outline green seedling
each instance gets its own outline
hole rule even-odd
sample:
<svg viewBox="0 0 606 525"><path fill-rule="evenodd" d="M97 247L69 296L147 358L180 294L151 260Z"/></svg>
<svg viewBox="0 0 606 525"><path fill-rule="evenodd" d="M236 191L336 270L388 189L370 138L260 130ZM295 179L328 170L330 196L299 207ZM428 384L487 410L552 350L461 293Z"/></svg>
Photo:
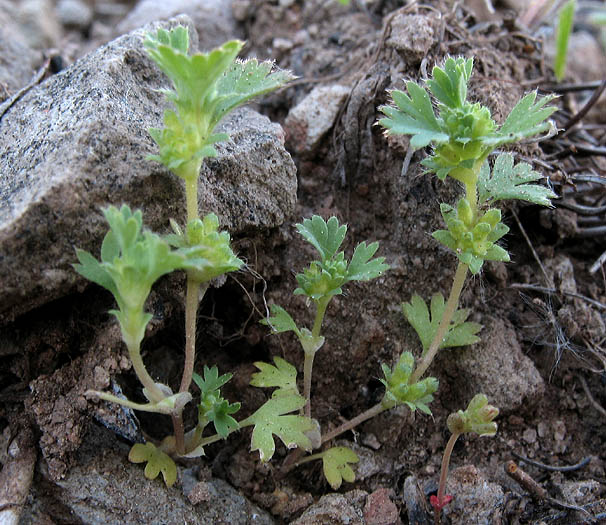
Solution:
<svg viewBox="0 0 606 525"><path fill-rule="evenodd" d="M440 524L442 510L452 499L452 495L445 495L446 483L451 455L457 440L463 433L474 433L480 436L495 436L497 429L497 424L493 421L500 411L495 407L488 404L487 397L483 394L477 394L470 402L465 411L460 410L448 416L447 425L451 435L444 452L441 467L441 472L437 495L431 495L430 502L434 509L434 516L436 525Z"/></svg>
<svg viewBox="0 0 606 525"><path fill-rule="evenodd" d="M502 221L501 211L493 205L499 201L515 199L549 207L555 194L546 187L535 184L542 176L525 163L515 163L512 154L500 153L492 163L489 158L496 148L548 131L553 127L547 119L557 109L548 105L553 96L538 98L535 92L529 93L520 100L500 127L492 118L489 109L467 100L467 86L473 70L473 60L460 57L446 59L443 67L433 67L432 78L425 82L429 90L413 82L406 82L406 92L394 90L392 94L394 105L379 108L386 116L379 121L389 135L405 134L411 136L410 147L417 150L432 145L431 154L421 163L429 173L435 173L441 181L449 177L461 183L465 192L455 205L441 203L440 210L447 228L433 233L433 237L458 257L458 264L450 294L445 305L442 294L434 295L429 308L416 293L409 302L402 305L405 316L418 334L423 349L419 365L412 372L412 355L405 366L411 384L419 384L440 349L470 344L479 340L477 334L481 326L466 321L470 311L457 309L468 271L478 274L486 260L509 262L509 253L497 243L510 230ZM453 497L443 495L450 455L456 440L464 431L493 436L497 426L492 421L498 413L497 408L487 405L486 396L476 395L465 412L460 411L449 418L448 425L452 435L444 455L438 495L432 499L438 524L441 509ZM434 97L437 110L436 115L430 94Z"/></svg>
<svg viewBox="0 0 606 525"><path fill-rule="evenodd" d="M120 209L110 206L103 211L110 228L102 244L100 262L87 252L77 249L78 264L74 265L79 274L111 291L119 308L111 311L118 321L136 374L142 384L147 403L137 403L102 392L88 392L102 399L135 409L171 415L175 434L166 438L157 446L150 442L133 446L129 458L134 462L147 462L145 476L152 479L162 472L166 485L172 485L176 479L176 467L171 456L195 457L203 454L205 445L224 438L243 426L254 425L253 444L271 458L272 431L288 443L304 447L308 444L300 435L286 431L297 427L284 414L298 410L304 403L304 398L294 395L288 400L270 403L239 424L232 416L240 407L240 403L230 403L221 396L220 388L232 377L228 374L220 376L216 367L205 367L203 377L194 374L196 319L198 305L211 279L239 269L244 263L232 252L229 233L219 231L219 219L212 212L200 218L198 204L198 178L204 158L217 156L216 143L230 139L226 133L215 133L215 128L225 115L254 97L276 90L293 77L285 71L273 71L272 63L235 59L244 44L236 39L208 53L189 54L189 36L186 28L179 26L169 31L161 29L146 38L144 44L150 56L171 81L173 89L161 90L173 106L164 113L164 127L149 129L150 135L159 147L159 154L150 156L184 181L186 222L184 228L171 218L172 234L162 236L144 229L141 210L133 211L124 204ZM155 382L146 369L141 356L141 345L151 314L145 311L145 304L155 280L178 269L187 275L185 342L185 363L179 391L175 392L167 385ZM183 407L193 399L189 389L193 377L201 392L197 426L185 434L182 417ZM203 438L203 431L212 422L217 433ZM312 425L308 419L300 418L301 433Z"/></svg>
<svg viewBox="0 0 606 525"><path fill-rule="evenodd" d="M575 9L576 11L576 0L568 0L561 8L558 15L558 22L556 32L556 51L554 59L554 70L557 82L560 82L564 77L566 70L569 40L573 28Z"/></svg>

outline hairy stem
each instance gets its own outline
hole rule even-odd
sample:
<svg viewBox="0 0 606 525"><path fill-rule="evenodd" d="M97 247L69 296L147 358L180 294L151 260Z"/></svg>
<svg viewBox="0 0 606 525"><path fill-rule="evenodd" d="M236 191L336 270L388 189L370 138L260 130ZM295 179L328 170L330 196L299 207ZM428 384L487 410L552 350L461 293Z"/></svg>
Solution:
<svg viewBox="0 0 606 525"><path fill-rule="evenodd" d="M315 352L305 352L304 365L304 396L306 400L305 409L305 415L311 418L311 388L313 364L315 353ZM317 302L316 314L312 331L312 336L317 339L320 335L321 328L328 304L332 296L320 298Z"/></svg>
<svg viewBox="0 0 606 525"><path fill-rule="evenodd" d="M187 282L185 313L185 360L183 373L180 388L180 392L184 392L188 391L192 380L195 358L197 310L200 300L208 287L208 283L201 283L192 279L188 275Z"/></svg>
<svg viewBox="0 0 606 525"><path fill-rule="evenodd" d="M459 261L448 300L436 334L427 351L424 355L421 361L411 376L408 384L414 384L420 379L430 366L438 351L448 330L453 315L457 308L469 266Z"/></svg>
<svg viewBox="0 0 606 525"><path fill-rule="evenodd" d="M197 189L198 187L197 178L189 178L185 179L186 195L187 223L188 222L195 219L199 217L198 206L198 196Z"/></svg>
<svg viewBox="0 0 606 525"><path fill-rule="evenodd" d="M133 365L133 368L139 380L147 391L151 401L158 402L165 398L164 394L157 386L155 382L146 369L142 359L139 345L135 348L130 346L128 348L129 356Z"/></svg>
<svg viewBox="0 0 606 525"><path fill-rule="evenodd" d="M344 423L322 437L321 443L323 444L331 440L345 432L354 428L365 421L374 417L386 410L381 403L379 403L352 419Z"/></svg>
<svg viewBox="0 0 606 525"><path fill-rule="evenodd" d="M445 449L441 464L441 470L437 494L438 504L442 505L446 487L446 483L451 455L456 442L461 433L452 433ZM435 509L434 520L436 525L440 525L441 517L441 509Z"/></svg>

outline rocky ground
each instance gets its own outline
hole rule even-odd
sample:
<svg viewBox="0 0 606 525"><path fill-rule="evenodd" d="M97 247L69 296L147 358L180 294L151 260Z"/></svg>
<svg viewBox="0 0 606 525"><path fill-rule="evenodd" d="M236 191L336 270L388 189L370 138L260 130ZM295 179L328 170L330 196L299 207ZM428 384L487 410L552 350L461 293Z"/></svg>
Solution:
<svg viewBox="0 0 606 525"><path fill-rule="evenodd" d="M378 0L341 5L335 0L90 1L0 0L0 464L0 517L8 523L173 523L420 524L432 522L428 498L436 489L442 452L448 438L445 418L482 390L501 411L495 438L464 437L455 448L448 491L456 497L445 510L445 523L587 523L606 518L606 327L606 269L603 258L606 235L606 96L597 97L606 66L602 35L589 14L602 3L579 1L566 80L556 84L552 71L554 13L527 11L527 2L462 2ZM461 189L422 173L422 150L412 155L406 174L401 172L409 141L386 139L375 123L389 90L420 79L448 54L476 57L469 97L488 106L500 122L521 96L532 89L561 94L554 119L563 132L547 140L519 145L513 153L543 173L560 198L553 209L514 205L503 210L511 232L505 239L514 263L492 263L464 288L463 303L483 327L480 344L442 352L431 370L441 383L429 417L397 408L340 437L360 456L355 483L345 483L336 494L324 480L320 466L312 462L282 477L279 470L287 451L280 447L270 465L249 452L250 435L245 431L207 449L207 457L179 465L179 482L172 489L143 477L141 467L126 461L130 443L170 433L170 422L86 399L86 389L110 389L136 395L138 388L105 292L84 282L73 270L74 246L97 252L105 229L99 207L122 202L144 209L147 223L157 231L167 231L166 217L180 217L181 186L162 167L146 159L155 149L145 129L160 123L164 102L155 90L166 83L142 49L143 25L180 15L174 23L186 24L203 50L233 38L246 39L245 56L273 60L299 77L285 88L236 113L221 125L232 137L202 169L201 209L216 212L249 267L211 289L201 304L197 369L214 364L235 374L224 395L242 402L242 415L250 414L265 400L265 393L248 385L256 361L279 355L302 368L302 354L290 335L271 336L258 322L272 301L282 305L304 324L307 310L300 296L294 298L295 276L313 255L292 226L309 215L336 216L349 225L346 252L361 240L378 240L391 269L377 280L352 286L329 307L325 345L316 357L313 390L314 412L325 430L371 407L381 398L380 363L392 364L403 350L419 348L416 337L399 306L416 292L425 297L448 291L456 263L428 234L442 225L438 201L453 202ZM144 346L144 358L154 376L169 384L178 383L182 359L183 281L178 275L162 280L149 299L154 318ZM506 475L505 464L513 458L537 485L521 485Z"/></svg>

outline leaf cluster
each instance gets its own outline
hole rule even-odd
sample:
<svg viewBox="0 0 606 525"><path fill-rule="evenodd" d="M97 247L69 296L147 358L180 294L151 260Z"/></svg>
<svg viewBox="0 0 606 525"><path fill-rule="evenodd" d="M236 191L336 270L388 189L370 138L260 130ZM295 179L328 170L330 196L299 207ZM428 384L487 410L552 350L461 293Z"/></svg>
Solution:
<svg viewBox="0 0 606 525"><path fill-rule="evenodd" d="M385 409L391 409L400 404L404 404L413 411L418 410L431 416L431 411L427 405L433 400L433 394L437 391L439 384L438 380L433 377L428 377L411 384L410 379L415 367L415 359L411 352L403 352L398 362L392 370L385 364L381 365L385 379L380 380L386 388L386 392L381 403Z"/></svg>
<svg viewBox="0 0 606 525"><path fill-rule="evenodd" d="M223 438L227 437L229 433L240 428L238 422L230 415L237 412L240 408L241 404L237 402L232 404L221 396L220 388L224 385L232 378L232 374L218 375L218 368L215 366L209 369L205 364L203 372L203 377L195 373L193 375L193 380L201 391L200 402L198 406L198 426L202 430L209 422L213 423L217 433Z"/></svg>
<svg viewBox="0 0 606 525"><path fill-rule="evenodd" d="M170 245L160 236L152 232L142 230L142 213L138 210L133 213L127 205L123 205L119 210L112 205L103 211L110 228L103 241L101 249L101 261L96 260L90 253L80 249L76 250L79 263L74 265L75 270L86 278L109 290L115 297L119 310L111 310L120 323L123 334L128 343L138 346L143 337L146 326L152 315L143 313L144 304L155 281L163 275L184 267L186 262L183 256L171 249Z"/></svg>
<svg viewBox="0 0 606 525"><path fill-rule="evenodd" d="M441 212L448 229L435 231L432 236L442 244L454 251L461 262L468 265L472 274L477 274L481 269L485 260L491 260L508 262L510 258L506 250L495 243L508 232L509 228L501 222L501 211L495 208L491 208L478 217L473 214L469 201L465 198L460 198L456 208L444 203L440 205Z"/></svg>
<svg viewBox="0 0 606 525"><path fill-rule="evenodd" d="M378 249L378 243L374 242L368 245L363 241L355 248L351 261L346 260L343 251L338 251L345 237L347 230L347 225L339 225L337 217L331 217L327 222L321 217L316 215L309 219L305 219L302 224L296 224L297 230L320 254L321 259L311 263L309 268L300 273L296 277L299 286L294 293L304 295L316 301L336 295L342 294L342 286L351 281L366 281L376 278L390 267L384 263L385 257L372 258Z"/></svg>
<svg viewBox="0 0 606 525"><path fill-rule="evenodd" d="M402 303L402 309L406 318L418 335L423 347L423 356L427 351L437 332L444 313L445 303L443 295L439 293L432 296L429 309L420 296L415 294L408 303ZM445 336L439 348L445 348L469 345L477 342L481 339L476 335L482 328L480 324L466 321L470 313L470 309L457 309L453 315Z"/></svg>
<svg viewBox="0 0 606 525"><path fill-rule="evenodd" d="M465 411L460 410L455 413L450 414L447 420L447 425L451 433L455 434L470 433L475 433L479 435L493 436L497 430L497 425L493 420L498 416L499 412L498 408L488 404L487 397L483 394L477 394L470 402Z"/></svg>
<svg viewBox="0 0 606 525"><path fill-rule="evenodd" d="M431 79L426 82L429 92L436 98L438 114L435 113L427 90L412 81L406 83L406 93L399 90L392 91L394 106L383 106L379 109L387 116L379 121L388 134L411 134L411 146L416 149L434 144L433 155L422 161L423 165L443 179L449 174L458 179L461 169L473 169L480 166L494 149L504 144L515 142L548 130L550 125L546 120L557 108L547 105L554 97L548 96L537 99L537 92L531 92L520 100L499 128L492 118L489 109L479 104L467 101L467 86L473 70L473 59L448 57L443 67L434 66Z"/></svg>
<svg viewBox="0 0 606 525"><path fill-rule="evenodd" d="M173 246L179 249L179 253L186 259L185 267L190 277L195 281L202 283L229 272L235 271L241 268L243 261L236 257L231 247L231 241L229 233L225 231L219 232L219 218L213 213L209 213L202 219L197 218L189 221L184 235L174 220L171 225L176 233L166 236L166 240Z"/></svg>
<svg viewBox="0 0 606 525"><path fill-rule="evenodd" d="M152 157L183 178L198 177L199 164L204 157L216 156L215 144L228 138L224 133L213 133L214 128L227 113L254 97L276 89L291 79L290 73L282 71L272 72L273 65L270 61L260 63L256 60L239 61L235 59L245 43L237 40L230 41L208 53L188 54L189 38L186 28L179 26L169 31L160 28L155 34L148 34L144 44L151 57L172 82L173 88L162 91L174 105L174 110L165 111L163 129L151 128L149 132L160 148L160 154Z"/></svg>

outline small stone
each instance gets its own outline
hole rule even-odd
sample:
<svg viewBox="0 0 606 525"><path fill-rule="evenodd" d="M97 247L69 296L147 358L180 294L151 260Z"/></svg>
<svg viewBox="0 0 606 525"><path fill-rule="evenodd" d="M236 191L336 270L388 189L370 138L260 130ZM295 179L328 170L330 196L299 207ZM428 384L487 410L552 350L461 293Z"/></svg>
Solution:
<svg viewBox="0 0 606 525"><path fill-rule="evenodd" d="M548 430L548 426L545 422L541 421L538 425L537 428L537 432L539 437L543 438L547 436Z"/></svg>
<svg viewBox="0 0 606 525"><path fill-rule="evenodd" d="M524 441L530 444L535 443L537 438L537 432L535 429L529 428L524 431L523 436L522 436Z"/></svg>
<svg viewBox="0 0 606 525"><path fill-rule="evenodd" d="M303 100L290 110L285 122L285 128L287 132L287 143L294 151L303 156L311 156L319 146L323 138L333 126L341 105L350 92L350 88L336 84L329 86L322 86L314 88Z"/></svg>
<svg viewBox="0 0 606 525"><path fill-rule="evenodd" d="M93 19L93 11L89 5L79 0L60 0L57 5L56 10L59 22L65 27L75 28L81 30L85 30L89 28Z"/></svg>
<svg viewBox="0 0 606 525"><path fill-rule="evenodd" d="M387 46L396 49L401 56L407 61L414 63L419 63L427 54L435 41L434 35L433 22L434 18L422 15L397 15L393 20L391 26L391 34L386 43Z"/></svg>
<svg viewBox="0 0 606 525"><path fill-rule="evenodd" d="M187 495L188 500L192 505L196 505L203 502L207 502L211 500L211 494L209 490L209 486L207 482L203 481L198 483L197 483Z"/></svg>
<svg viewBox="0 0 606 525"><path fill-rule="evenodd" d="M566 435L566 429L565 424L563 421L559 420L554 423L554 439L557 441L562 441L565 439Z"/></svg>
<svg viewBox="0 0 606 525"><path fill-rule="evenodd" d="M364 508L364 518L367 525L396 525L400 523L398 508L391 499L393 495L393 491L385 488L380 488L372 493L367 497L366 504Z"/></svg>
<svg viewBox="0 0 606 525"><path fill-rule="evenodd" d="M102 390L109 386L110 382L110 377L108 371L104 368L100 366L96 366L94 369L94 384L96 390Z"/></svg>

